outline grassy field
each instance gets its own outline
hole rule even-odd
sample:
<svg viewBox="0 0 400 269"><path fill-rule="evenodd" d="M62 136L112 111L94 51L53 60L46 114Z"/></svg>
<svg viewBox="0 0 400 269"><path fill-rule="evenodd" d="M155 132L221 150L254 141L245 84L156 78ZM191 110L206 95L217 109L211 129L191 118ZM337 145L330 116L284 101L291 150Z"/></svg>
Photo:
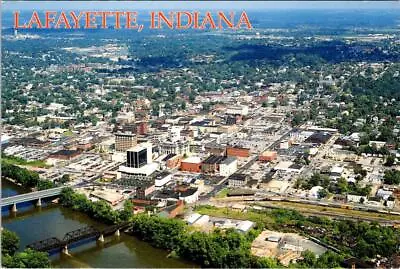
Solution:
<svg viewBox="0 0 400 269"><path fill-rule="evenodd" d="M331 217L341 217L353 220L361 219L362 220L375 221L383 223L394 221L400 221L400 216L374 212L370 212L347 209L327 207L287 202L258 202L257 205L271 207L271 208L290 209L294 210L304 215L309 215ZM201 206L196 209L197 213L218 217L222 217L255 221L255 222L262 223L267 226L273 226L276 224L276 220L272 215L268 214L268 208L265 212L251 211L243 212L225 207L219 207Z"/></svg>
<svg viewBox="0 0 400 269"><path fill-rule="evenodd" d="M63 136L68 137L73 135L73 132L70 130L66 131L63 133Z"/></svg>
<svg viewBox="0 0 400 269"><path fill-rule="evenodd" d="M228 193L229 193L229 189L225 188L223 189L219 192L217 194L215 197L218 198L223 198L227 197Z"/></svg>
<svg viewBox="0 0 400 269"><path fill-rule="evenodd" d="M2 162L4 162L8 164L15 165L30 166L34 167L47 168L52 166L46 164L45 162L41 160L33 161L27 161L21 158L12 156L2 156Z"/></svg>
<svg viewBox="0 0 400 269"><path fill-rule="evenodd" d="M228 208L224 208L204 206L200 206L194 210L200 214L202 214L207 215L215 217L222 217L234 219L246 220L250 220L259 223L264 223L264 225L273 224L275 223L275 220L270 216L264 213L252 212L254 211L242 212L237 210L233 210Z"/></svg>

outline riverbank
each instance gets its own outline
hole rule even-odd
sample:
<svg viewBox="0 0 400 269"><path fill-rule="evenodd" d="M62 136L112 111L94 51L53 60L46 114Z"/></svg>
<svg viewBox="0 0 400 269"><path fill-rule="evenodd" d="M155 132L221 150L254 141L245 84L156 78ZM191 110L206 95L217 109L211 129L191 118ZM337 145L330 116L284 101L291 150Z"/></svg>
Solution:
<svg viewBox="0 0 400 269"><path fill-rule="evenodd" d="M53 182L46 180L41 179L38 173L34 171L29 170L25 168L20 167L17 165L10 164L2 160L1 163L2 173L2 177L8 178L13 180L17 183L21 184L21 186L28 188L32 188L40 190L51 188L55 186Z"/></svg>
<svg viewBox="0 0 400 269"><path fill-rule="evenodd" d="M171 268L193 268L198 266L190 262L179 259L167 258L170 252L152 247L149 243L142 241L135 237L122 233L119 238L114 236L106 237L103 244L93 241L71 248L69 256L58 254L50 256L52 267L67 268L127 268L160 268L164 267ZM2 218L2 225L6 228L17 233L20 238L20 250L30 243L52 237L63 238L66 232L89 226L101 228L107 226L90 218L85 214L57 205L50 204L42 208L31 207L17 212L16 216L7 216ZM10 183L6 180L7 184L7 188L14 188L14 195L19 193L19 186L8 186ZM4 192L4 188L2 188L2 195ZM13 190L8 190L9 193Z"/></svg>
<svg viewBox="0 0 400 269"><path fill-rule="evenodd" d="M31 191L29 188L24 188L21 184L17 184L14 180L2 176L1 179L1 193L3 198L12 196L20 194L27 193Z"/></svg>
<svg viewBox="0 0 400 269"><path fill-rule="evenodd" d="M0 178L3 180L6 180L18 186L23 187L23 185L15 180L11 178L5 177Z"/></svg>

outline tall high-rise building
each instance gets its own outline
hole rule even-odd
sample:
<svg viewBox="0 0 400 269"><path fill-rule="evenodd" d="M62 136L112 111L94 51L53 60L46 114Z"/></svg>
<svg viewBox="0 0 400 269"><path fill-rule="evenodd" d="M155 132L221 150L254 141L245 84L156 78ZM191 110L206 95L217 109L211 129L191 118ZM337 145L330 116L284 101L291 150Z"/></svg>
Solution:
<svg viewBox="0 0 400 269"><path fill-rule="evenodd" d="M147 143L142 143L137 145L134 147L127 150L127 159L126 166L132 168L139 168L143 166L152 162L152 145L153 144L145 142Z"/></svg>
<svg viewBox="0 0 400 269"><path fill-rule="evenodd" d="M131 132L117 132L115 135L115 147L116 151L121 152L123 152L137 145L137 135Z"/></svg>

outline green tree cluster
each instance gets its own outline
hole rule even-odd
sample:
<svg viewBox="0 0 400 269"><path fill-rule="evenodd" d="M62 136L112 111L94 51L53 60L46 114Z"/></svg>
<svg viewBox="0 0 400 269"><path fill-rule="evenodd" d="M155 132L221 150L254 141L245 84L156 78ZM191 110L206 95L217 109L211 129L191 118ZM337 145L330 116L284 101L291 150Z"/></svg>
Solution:
<svg viewBox="0 0 400 269"><path fill-rule="evenodd" d="M376 258L378 254L382 257L389 257L397 252L400 247L400 230L392 227L382 226L377 223L371 222L360 222L349 220L334 220L324 217L311 216L307 217L294 210L284 209L273 209L271 210L250 210L242 215L240 218L244 217L247 219L260 223L269 229L287 232L296 232L317 238L323 242L336 247L345 254L357 257L367 261ZM214 212L221 212L216 208L211 206L207 206L207 210L208 214L212 214L212 209L217 210Z"/></svg>
<svg viewBox="0 0 400 269"><path fill-rule="evenodd" d="M328 251L324 253L318 257L312 252L308 250L307 250L302 253L302 258L304 258L295 264L291 264L290 267L295 268L340 268L344 258L343 256L334 252L330 251Z"/></svg>
<svg viewBox="0 0 400 269"><path fill-rule="evenodd" d="M304 189L308 190L315 186L322 186L324 189L319 192L319 199L327 196L329 191L331 193L342 194L350 194L366 196L370 194L371 190L371 186L369 185L362 187L358 182L349 184L346 179L341 177L335 181L330 179L328 175L322 175L318 173L314 173L309 179L298 179L295 184L296 188L300 187ZM362 169L355 169L355 173L360 173L359 179L366 175L366 171Z"/></svg>
<svg viewBox="0 0 400 269"><path fill-rule="evenodd" d="M393 166L396 160L395 156L393 154L389 154L391 155L388 155L384 164L386 166Z"/></svg>
<svg viewBox="0 0 400 269"><path fill-rule="evenodd" d="M41 180L38 173L15 165L10 164L6 162L2 162L2 176L12 179L26 187L32 188L33 187L37 188L40 190L46 189L55 187L53 186L55 185L51 182L46 180Z"/></svg>
<svg viewBox="0 0 400 269"><path fill-rule="evenodd" d="M393 169L389 170L387 170L385 171L383 179L385 184L394 185L392 184L396 185L400 184L400 171Z"/></svg>
<svg viewBox="0 0 400 269"><path fill-rule="evenodd" d="M250 232L247 236L232 229L224 231L217 229L210 233L206 233L197 231L190 231L182 220L164 218L156 216L150 216L142 214L134 217L132 222L134 235L145 241L149 242L155 247L167 249L172 251L182 258L189 259L203 267L228 268L248 268L252 267L259 268L275 268L279 265L276 260L265 258L258 258L252 255L250 251L251 242L254 238L255 234Z"/></svg>
<svg viewBox="0 0 400 269"><path fill-rule="evenodd" d="M25 251L17 253L19 246L19 238L16 233L10 231L4 228L1 233L1 244L2 262L1 266L8 268L46 268L50 267L50 261L47 253L43 252L39 252L31 249L26 249Z"/></svg>
<svg viewBox="0 0 400 269"><path fill-rule="evenodd" d="M73 189L69 188L64 188L60 195L60 203L64 206L80 212L82 212L96 219L108 224L116 224L124 221L128 221L132 217L133 213L132 209L133 209L131 202L127 201L124 206L124 209L120 211L116 211L112 209L111 205L104 201L99 201L93 202L88 199L84 194L76 193Z"/></svg>

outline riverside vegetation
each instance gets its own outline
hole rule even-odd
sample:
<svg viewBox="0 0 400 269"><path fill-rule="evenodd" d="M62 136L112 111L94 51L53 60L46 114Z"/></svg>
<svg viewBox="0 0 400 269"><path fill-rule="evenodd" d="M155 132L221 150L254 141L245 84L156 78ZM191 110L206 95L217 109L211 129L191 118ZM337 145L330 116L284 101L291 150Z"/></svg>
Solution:
<svg viewBox="0 0 400 269"><path fill-rule="evenodd" d="M47 253L43 252L36 251L31 249L26 249L21 252L17 252L19 245L20 240L16 233L13 232L6 229L3 229L1 233L1 266L8 268L46 268L50 267L50 261Z"/></svg>
<svg viewBox="0 0 400 269"><path fill-rule="evenodd" d="M76 193L71 188L66 188L61 192L60 201L62 205L87 214L97 220L110 224L115 224L124 221L132 221L132 234L145 242L149 242L152 246L170 251L172 256L180 257L198 264L203 267L221 267L236 268L240 267L271 268L283 267L277 260L265 257L261 258L251 255L251 243L265 226L260 223L257 229L253 229L246 234L242 234L233 229L224 230L216 229L210 233L206 233L194 230L182 220L178 219L169 219L153 215L149 216L145 214L132 215L132 203L126 202L122 211L114 211L107 203L100 201L92 202L83 194ZM343 260L343 256L329 251L317 258L311 253L305 252L306 259L295 265L297 267L302 267L306 268L315 266L322 267L335 267L339 266Z"/></svg>

